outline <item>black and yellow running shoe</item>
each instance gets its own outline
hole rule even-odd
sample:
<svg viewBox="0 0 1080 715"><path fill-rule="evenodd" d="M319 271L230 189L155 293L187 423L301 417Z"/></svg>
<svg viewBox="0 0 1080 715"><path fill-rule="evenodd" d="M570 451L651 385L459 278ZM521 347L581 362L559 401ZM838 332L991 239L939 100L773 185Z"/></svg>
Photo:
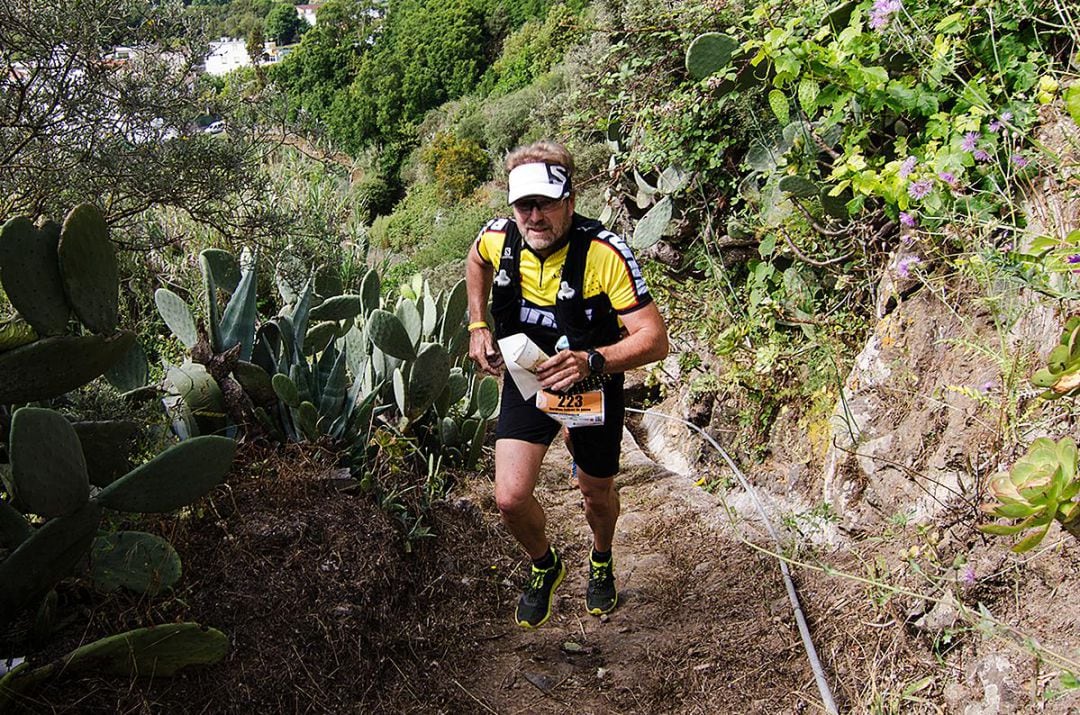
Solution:
<svg viewBox="0 0 1080 715"><path fill-rule="evenodd" d="M593 559L593 552L590 550L590 568L586 594L586 601L587 609L590 614L599 616L614 611L618 601L613 570L613 558L601 563Z"/></svg>
<svg viewBox="0 0 1080 715"><path fill-rule="evenodd" d="M552 549L555 560L554 565L544 570L532 565L530 580L520 598L516 610L515 619L519 626L527 629L538 628L550 618L554 592L564 579L566 572L565 564L556 551Z"/></svg>

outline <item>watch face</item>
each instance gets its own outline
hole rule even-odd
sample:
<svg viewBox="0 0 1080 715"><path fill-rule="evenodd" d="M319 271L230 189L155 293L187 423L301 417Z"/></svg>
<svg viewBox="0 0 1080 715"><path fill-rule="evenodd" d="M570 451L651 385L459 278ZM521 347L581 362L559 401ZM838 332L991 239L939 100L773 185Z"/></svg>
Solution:
<svg viewBox="0 0 1080 715"><path fill-rule="evenodd" d="M603 355L596 351L591 351L588 355L588 364L591 371L595 373L602 372L605 363L605 359Z"/></svg>

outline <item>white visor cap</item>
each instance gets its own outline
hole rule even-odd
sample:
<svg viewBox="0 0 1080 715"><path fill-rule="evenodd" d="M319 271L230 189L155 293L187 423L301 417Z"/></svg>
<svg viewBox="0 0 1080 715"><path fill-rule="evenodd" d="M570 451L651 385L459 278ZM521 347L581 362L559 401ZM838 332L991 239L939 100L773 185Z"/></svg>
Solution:
<svg viewBox="0 0 1080 715"><path fill-rule="evenodd" d="M508 183L508 203L512 204L525 196L540 196L556 199L564 198L571 193L571 186L569 173L567 169L561 165L538 162L519 165L509 172Z"/></svg>

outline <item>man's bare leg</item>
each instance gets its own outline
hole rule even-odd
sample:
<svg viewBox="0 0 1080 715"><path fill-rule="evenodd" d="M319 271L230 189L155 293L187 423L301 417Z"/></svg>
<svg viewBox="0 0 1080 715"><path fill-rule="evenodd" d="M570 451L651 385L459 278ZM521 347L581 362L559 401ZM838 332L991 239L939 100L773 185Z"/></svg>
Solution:
<svg viewBox="0 0 1080 715"><path fill-rule="evenodd" d="M495 499L503 522L532 559L539 559L547 553L549 543L545 533L546 517L534 494L541 463L548 448L546 445L505 438L496 441L495 460L496 467L495 482Z"/></svg>
<svg viewBox="0 0 1080 715"><path fill-rule="evenodd" d="M616 524L620 511L620 502L614 478L597 478L587 474L578 466L578 486L584 498L586 518L593 532L594 550L598 552L607 552L611 550Z"/></svg>

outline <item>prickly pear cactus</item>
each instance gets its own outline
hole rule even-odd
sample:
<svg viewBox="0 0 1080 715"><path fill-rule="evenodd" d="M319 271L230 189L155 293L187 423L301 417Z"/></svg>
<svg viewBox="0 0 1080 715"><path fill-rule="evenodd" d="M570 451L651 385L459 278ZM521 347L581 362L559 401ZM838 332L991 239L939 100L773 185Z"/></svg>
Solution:
<svg viewBox="0 0 1080 715"><path fill-rule="evenodd" d="M133 531L120 531L97 537L94 541L90 553L90 577L95 586L106 593L122 588L149 595L155 595L173 586L180 579L182 567L179 556L169 542L153 534Z"/></svg>
<svg viewBox="0 0 1080 715"><path fill-rule="evenodd" d="M54 398L83 385L101 375L123 357L135 342L135 334L126 330L107 337L98 335L58 336L44 338L0 354L0 404L22 403Z"/></svg>
<svg viewBox="0 0 1080 715"><path fill-rule="evenodd" d="M99 525L102 510L96 502L91 501L72 514L51 519L35 531L0 564L0 626L8 623L20 610L39 598L61 579L68 575L89 549Z"/></svg>
<svg viewBox="0 0 1080 715"><path fill-rule="evenodd" d="M59 335L65 332L71 311L65 295L57 255L61 230L58 224L48 223L38 229L29 218L17 217L6 222L0 230L0 282L12 305L37 333L44 336Z"/></svg>
<svg viewBox="0 0 1080 715"><path fill-rule="evenodd" d="M733 54L739 47L738 42L732 37L719 33L706 33L697 37L687 49L685 62L687 71L694 80L701 80L725 68L730 64Z"/></svg>
<svg viewBox="0 0 1080 715"><path fill-rule="evenodd" d="M113 333L117 327L119 285L117 259L104 217L98 208L91 204L83 204L74 208L65 218L58 247L59 266L65 292L72 307L84 325L93 332L106 335Z"/></svg>
<svg viewBox="0 0 1080 715"><path fill-rule="evenodd" d="M193 502L221 483L231 467L236 445L234 440L218 436L199 436L180 442L110 485L98 495L97 500L103 507L126 512L162 513L176 510Z"/></svg>
<svg viewBox="0 0 1080 715"><path fill-rule="evenodd" d="M373 311L368 318L367 328L369 337L373 345L388 355L404 360L414 360L416 356L414 344L402 321L395 314L379 309Z"/></svg>
<svg viewBox="0 0 1080 715"><path fill-rule="evenodd" d="M195 346L198 336L194 319L190 308L184 300L171 291L165 288L160 288L155 291L155 302L159 312L168 327L187 349Z"/></svg>
<svg viewBox="0 0 1080 715"><path fill-rule="evenodd" d="M10 458L15 501L26 512L50 518L72 514L84 506L90 498L90 487L86 463L80 441L72 425L59 413L49 409L26 407L16 411L12 419L10 438Z"/></svg>
<svg viewBox="0 0 1080 715"><path fill-rule="evenodd" d="M630 242L632 247L637 250L645 250L660 241L672 217L673 205L670 197L665 196L654 206L648 212L637 224Z"/></svg>
<svg viewBox="0 0 1080 715"><path fill-rule="evenodd" d="M783 177L779 183L780 190L788 194L801 198L815 198L819 195L820 189L815 183L804 177L795 175Z"/></svg>

